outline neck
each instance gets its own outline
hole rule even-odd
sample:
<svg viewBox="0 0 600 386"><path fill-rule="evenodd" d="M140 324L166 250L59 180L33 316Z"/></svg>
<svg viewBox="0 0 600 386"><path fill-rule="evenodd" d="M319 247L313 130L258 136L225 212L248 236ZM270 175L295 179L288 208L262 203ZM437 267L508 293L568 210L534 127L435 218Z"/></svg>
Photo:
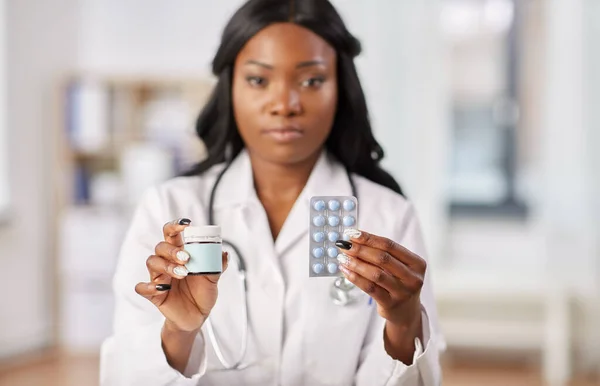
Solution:
<svg viewBox="0 0 600 386"><path fill-rule="evenodd" d="M259 198L265 205L265 201L295 201L300 194L307 182L314 166L320 155L319 151L307 159L295 164L277 164L260 158L250 154L254 180L254 185Z"/></svg>

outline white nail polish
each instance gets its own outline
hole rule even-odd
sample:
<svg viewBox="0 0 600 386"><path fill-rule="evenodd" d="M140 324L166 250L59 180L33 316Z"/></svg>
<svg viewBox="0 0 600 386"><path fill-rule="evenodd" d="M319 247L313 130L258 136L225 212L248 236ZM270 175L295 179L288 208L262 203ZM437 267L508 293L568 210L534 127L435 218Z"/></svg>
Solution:
<svg viewBox="0 0 600 386"><path fill-rule="evenodd" d="M361 232L355 229L345 229L343 234L351 238L356 238L360 237L361 233Z"/></svg>
<svg viewBox="0 0 600 386"><path fill-rule="evenodd" d="M338 262L343 265L348 265L348 264L350 260L348 256L342 253L339 253L337 257Z"/></svg>
<svg viewBox="0 0 600 386"><path fill-rule="evenodd" d="M350 272L347 268L342 265L340 266L339 267L340 271L344 273L345 276L347 276L351 273Z"/></svg>
<svg viewBox="0 0 600 386"><path fill-rule="evenodd" d="M182 266L178 266L173 269L173 271L174 273L179 276L187 276L188 274L188 272L186 268Z"/></svg>
<svg viewBox="0 0 600 386"><path fill-rule="evenodd" d="M177 259L183 262L187 262L189 260L190 256L188 252L184 250L180 250L182 251L178 251L176 255Z"/></svg>

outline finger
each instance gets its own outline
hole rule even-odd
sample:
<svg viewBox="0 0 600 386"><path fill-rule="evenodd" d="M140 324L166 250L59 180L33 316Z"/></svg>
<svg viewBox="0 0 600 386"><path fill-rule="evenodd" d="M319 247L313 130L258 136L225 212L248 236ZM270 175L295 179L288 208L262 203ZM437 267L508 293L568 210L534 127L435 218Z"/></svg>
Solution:
<svg viewBox="0 0 600 386"><path fill-rule="evenodd" d="M364 261L358 258L342 253L337 256L337 258L340 265L358 274L384 289L392 295L400 292L404 292L404 289L399 280L386 271L379 267Z"/></svg>
<svg viewBox="0 0 600 386"><path fill-rule="evenodd" d="M171 288L170 284L164 284L149 283L141 282L136 285L135 288L136 293L146 298L151 299L155 297L165 296Z"/></svg>
<svg viewBox="0 0 600 386"><path fill-rule="evenodd" d="M190 254L181 247L177 246L164 241L157 244L155 248L155 255L160 256L171 261L172 262L181 265L187 263L190 258Z"/></svg>
<svg viewBox="0 0 600 386"><path fill-rule="evenodd" d="M398 243L388 238L374 235L364 231L360 231L352 229L348 229L343 233L349 236L351 242L385 251L406 265L414 269L421 274L425 272L427 266L426 261L416 254L412 252Z"/></svg>
<svg viewBox="0 0 600 386"><path fill-rule="evenodd" d="M370 296L379 304L385 307L392 304L392 299L389 292L384 289L366 278L340 264L340 269L346 278L351 282Z"/></svg>
<svg viewBox="0 0 600 386"><path fill-rule="evenodd" d="M222 254L222 272L218 274L210 275L205 275L204 277L208 279L210 281L216 284L220 278L223 272L227 269L228 265L228 259L229 255L228 252L223 251Z"/></svg>
<svg viewBox="0 0 600 386"><path fill-rule="evenodd" d="M379 267L398 279L403 282L409 282L415 274L409 267L386 251L354 242L346 242L339 239L336 244L344 254L367 262L375 266Z"/></svg>
<svg viewBox="0 0 600 386"><path fill-rule="evenodd" d="M188 274L187 269L183 266L173 263L159 256L153 255L146 260L146 264L152 281L154 281L159 275L165 274L173 278L177 279L181 279L185 278Z"/></svg>
<svg viewBox="0 0 600 386"><path fill-rule="evenodd" d="M163 230L164 240L169 243L176 246L183 246L183 241L181 235L181 233L186 227L190 225L191 220L184 218L180 218L167 223L163 226Z"/></svg>
<svg viewBox="0 0 600 386"><path fill-rule="evenodd" d="M223 251L222 254L222 265L223 267L222 272L224 273L228 267L229 255L229 253L225 251Z"/></svg>

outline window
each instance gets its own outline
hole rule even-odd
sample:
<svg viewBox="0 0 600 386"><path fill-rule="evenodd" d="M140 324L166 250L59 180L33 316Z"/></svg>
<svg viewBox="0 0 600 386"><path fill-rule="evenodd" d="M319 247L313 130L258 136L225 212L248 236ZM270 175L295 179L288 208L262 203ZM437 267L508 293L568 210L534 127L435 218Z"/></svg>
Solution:
<svg viewBox="0 0 600 386"><path fill-rule="evenodd" d="M444 0L442 4L442 29L449 52L451 71L452 145L449 189L452 215L506 215L525 215L525 208L518 196L516 185L516 135L520 113L517 87L519 55L519 9L515 0Z"/></svg>

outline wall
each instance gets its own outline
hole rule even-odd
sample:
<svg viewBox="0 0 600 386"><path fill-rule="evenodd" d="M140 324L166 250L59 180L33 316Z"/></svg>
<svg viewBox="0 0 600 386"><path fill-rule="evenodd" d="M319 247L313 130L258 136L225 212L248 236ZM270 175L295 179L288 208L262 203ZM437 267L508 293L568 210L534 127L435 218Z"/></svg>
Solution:
<svg viewBox="0 0 600 386"><path fill-rule="evenodd" d="M20 0L8 2L7 15L8 22L10 163L21 168L11 173L14 215L9 226L0 228L0 259L6 272L27 272L23 275L7 275L5 284L12 288L19 288L19 296L3 298L2 312L9 309L16 314L10 318L0 317L0 356L49 343L52 325L50 261L47 254L53 243L46 231L51 198L42 193L51 181L51 173L44 169L45 161L54 157L52 150L43 146L52 118L52 107L46 102L51 99L52 83L60 73L72 65L84 71L107 73L207 73L225 21L242 0L220 0L217 8L211 0L178 0L167 2L160 0ZM436 266L441 266L449 256L441 257L448 230L444 213L443 187L448 149L445 87L448 75L444 70L444 49L437 30L436 0L416 2L384 0L376 7L362 0L334 0L351 29L363 42L364 54L357 61L368 99L376 134L387 153L385 164L400 181L417 204ZM585 187L586 175L569 175L568 170L578 170L589 161L600 167L599 158L576 157L583 145L600 142L593 130L577 131L575 137L565 134L577 121L577 129L600 127L600 113L577 116L576 103L585 103L577 95L582 79L573 84L564 75L569 68L577 68L581 47L565 45L572 55L564 55L563 29L570 39L579 39L572 28L578 17L569 6L549 12L544 20L553 26L548 28L554 49L546 58L555 61L549 84L557 93L546 100L544 123L551 123L542 133L557 135L551 144L545 144L537 165L543 164L548 176L543 189L558 191L554 197L546 196L546 211L551 211L554 198L562 204L571 202ZM578 336L589 364L598 355L598 340L585 339L594 328L592 298L584 304L580 322L586 326ZM590 38L583 52L590 52L587 74L595 86L589 87L590 107L599 103L600 78L590 70L600 65L600 51ZM528 268L532 273L544 266L545 261L522 250L514 256L507 247L505 254L514 263L508 264L501 257L493 260L497 266ZM573 156L568 168L557 165L567 180L553 176L555 152L563 145L563 138ZM600 32L591 20L600 17L600 8L595 0L586 0L588 32L600 38ZM554 119L552 115L563 108L563 85L574 99L569 101L570 110ZM488 234L501 234L518 237L522 228L508 227L491 229ZM598 273L597 256L587 254L584 267ZM474 255L463 263L479 262L480 269L486 267L485 259ZM599 274L586 277L585 288L589 291ZM562 7L570 4L571 0L557 0L551 4ZM470 229L481 230L477 223L460 224ZM574 182L570 191L561 190L566 181ZM562 217L555 214L551 223L560 225ZM599 178L590 185L599 194ZM570 220L577 222L567 208L562 210ZM31 244L29 235L35 235L36 242ZM468 241L458 247L473 246Z"/></svg>
<svg viewBox="0 0 600 386"><path fill-rule="evenodd" d="M8 154L7 156L8 146L7 142L8 138L6 99L7 84L6 69L7 54L6 49L6 5L4 0L0 1L0 224L7 219L10 200L9 190L10 185L8 179Z"/></svg>
<svg viewBox="0 0 600 386"><path fill-rule="evenodd" d="M584 121L589 130L589 134L587 142L587 147L585 151L589 158L593 177L591 181L591 193L592 197L600 197L600 178L597 171L600 169L600 154L597 150L600 143L600 110L596 107L600 106L600 44L599 46L600 36L600 2L593 0L587 0L585 3L584 35L585 33L584 48L584 72L586 80L584 87L584 95L585 99L584 112ZM592 213L597 222L596 225L600 222L600 200L597 199L592 202ZM600 282L600 256L596 254L595 265L593 270L597 282ZM596 231L596 251L600 251L600 231Z"/></svg>
<svg viewBox="0 0 600 386"><path fill-rule="evenodd" d="M600 143L600 96L600 47L598 43L600 39L600 2L593 0L585 0L584 5L584 19L583 26L584 36L583 71L585 78L584 87L584 105L583 109L584 123L588 129L584 150L589 163L590 195L596 199L591 201L589 211L593 220L591 227L593 241L591 247L593 253L590 265L590 269L595 285L595 289L592 296L586 300L586 323L582 330L591 333L584 341L582 354L585 368L595 368L596 372L600 377L600 332L598 328L600 324L600 201L600 173L600 153L598 149Z"/></svg>
<svg viewBox="0 0 600 386"><path fill-rule="evenodd" d="M438 0L415 2L384 1L382 7L373 7L371 3L360 0L335 0L334 4L339 8L351 31L361 40L364 50L357 63L367 96L377 137L387 154L384 165L394 174L414 200L425 228L432 258L439 257L443 238L444 221L443 210L443 166L446 159L445 95L443 85L445 77L437 19L430 16L435 13ZM200 73L208 72L210 63L218 45L221 31L231 14L242 0L221 0L216 8L210 0L181 0L166 2L159 0L105 1L83 0L82 4L81 37L79 51L79 66L87 71L130 73ZM389 35L391 40L380 38Z"/></svg>
<svg viewBox="0 0 600 386"><path fill-rule="evenodd" d="M6 2L7 40L7 77L8 81L7 102L9 137L9 157L12 206L9 221L0 227L0 263L3 272L2 285L4 289L0 309L0 358L48 345L53 339L53 268L51 257L52 242L48 225L52 199L52 170L48 170L49 160L53 158L55 149L45 145L52 142L51 133L56 111L52 97L56 80L74 62L76 29L77 4L75 0L20 0Z"/></svg>
<svg viewBox="0 0 600 386"><path fill-rule="evenodd" d="M540 143L541 189L539 213L539 226L545 237L545 252L548 260L544 268L552 283L570 289L575 301L575 316L573 333L575 345L574 350L579 360L575 366L589 370L600 357L600 346L598 338L598 295L600 291L598 271L598 218L591 209L598 206L598 196L593 194L593 186L598 184L598 172L594 166L593 149L598 147L597 128L585 113L592 111L592 103L586 90L592 76L589 59L593 49L589 42L594 41L586 15L594 11L593 2L585 0L564 0L546 4L545 67L543 82L543 123Z"/></svg>
<svg viewBox="0 0 600 386"><path fill-rule="evenodd" d="M232 13L244 1L240 0L219 0L218 5L212 0L177 0L173 1L153 0L131 0L127 1L111 0L102 1L94 0L81 0L81 16L79 20L80 42L78 49L78 66L86 71L129 73L189 73L208 72L211 61L219 42L220 35L226 21Z"/></svg>

